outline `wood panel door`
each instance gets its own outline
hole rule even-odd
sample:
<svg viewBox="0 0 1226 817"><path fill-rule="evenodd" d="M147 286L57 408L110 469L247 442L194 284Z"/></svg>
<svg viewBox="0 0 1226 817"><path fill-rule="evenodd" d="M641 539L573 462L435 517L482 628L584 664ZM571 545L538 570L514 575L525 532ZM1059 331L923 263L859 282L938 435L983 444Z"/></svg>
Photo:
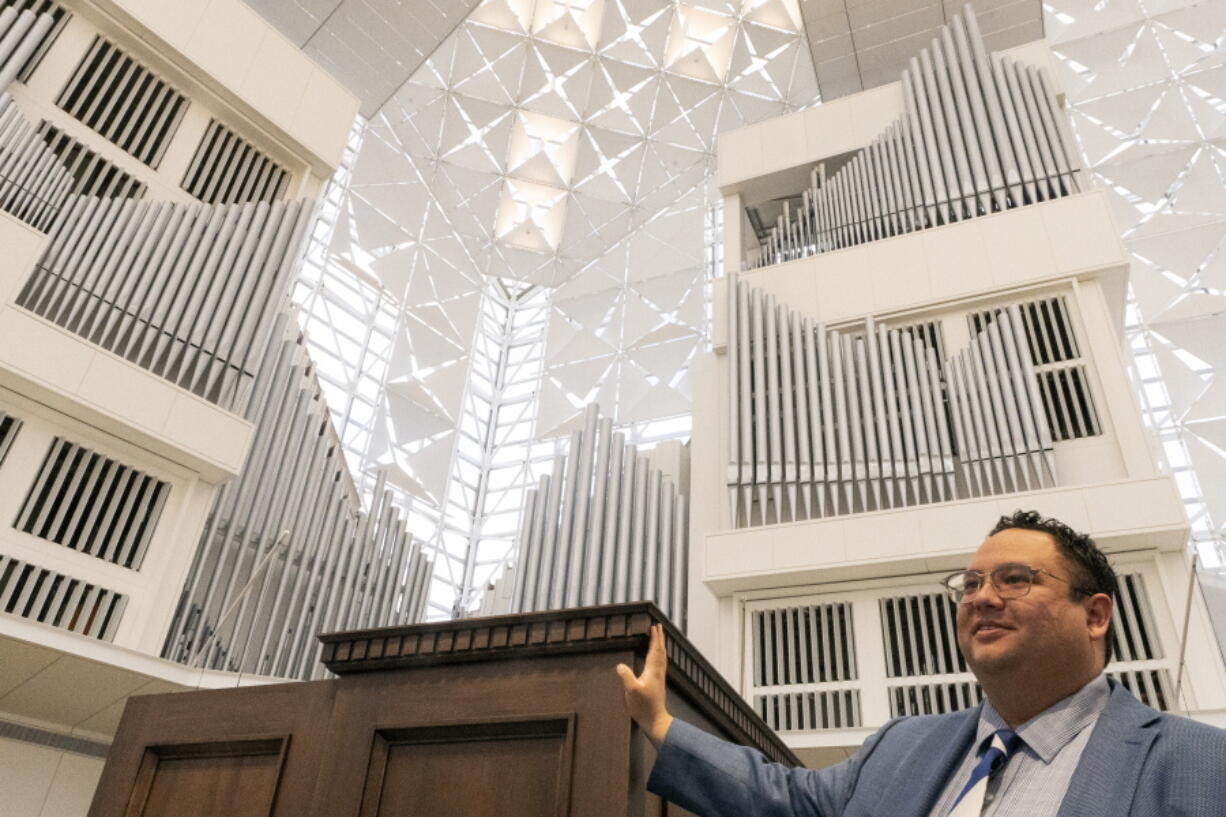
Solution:
<svg viewBox="0 0 1226 817"><path fill-rule="evenodd" d="M328 749L328 732L335 689L335 682L312 682L237 689L133 697L128 703L89 813L90 817L299 817L310 812L322 763Z"/></svg>
<svg viewBox="0 0 1226 817"><path fill-rule="evenodd" d="M569 811L574 718L570 715L483 720L376 731L359 817L505 817L509 815L531 815L535 817L564 817Z"/></svg>
<svg viewBox="0 0 1226 817"><path fill-rule="evenodd" d="M582 815L642 815L642 806L631 804L630 757L631 722L623 709L621 685L607 655L573 655L418 668L411 672L375 672L342 677L333 717L333 751L326 765L312 817L566 817Z"/></svg>
<svg viewBox="0 0 1226 817"><path fill-rule="evenodd" d="M266 817L272 813L288 744L288 737L270 739L177 745L159 745L147 747L129 801L126 817L219 817L226 814L235 817Z"/></svg>

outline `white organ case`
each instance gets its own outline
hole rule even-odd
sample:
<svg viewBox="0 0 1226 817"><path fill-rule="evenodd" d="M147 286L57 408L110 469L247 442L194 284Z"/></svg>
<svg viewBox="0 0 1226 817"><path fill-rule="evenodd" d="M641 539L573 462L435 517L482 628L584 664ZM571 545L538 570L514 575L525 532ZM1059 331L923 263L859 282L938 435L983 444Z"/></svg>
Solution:
<svg viewBox="0 0 1226 817"><path fill-rule="evenodd" d="M945 610L938 578L964 565L999 515L1034 508L1091 534L1129 579L1120 599L1120 638L1133 639L1109 669L1149 704L1214 720L1226 701L1221 657L1198 592L1188 605L1188 520L1173 478L1160 471L1129 380L1123 331L1128 261L1103 194L1086 185L1044 44L1035 42L1002 55L983 54L969 8L898 83L726 134L718 144L727 272L713 287L713 348L696 370L691 480L689 634L803 757L818 765L838 759L894 714L947 711L978 701L973 679L950 653L952 610ZM1185 607L1188 613L1186 664L1179 668Z"/></svg>

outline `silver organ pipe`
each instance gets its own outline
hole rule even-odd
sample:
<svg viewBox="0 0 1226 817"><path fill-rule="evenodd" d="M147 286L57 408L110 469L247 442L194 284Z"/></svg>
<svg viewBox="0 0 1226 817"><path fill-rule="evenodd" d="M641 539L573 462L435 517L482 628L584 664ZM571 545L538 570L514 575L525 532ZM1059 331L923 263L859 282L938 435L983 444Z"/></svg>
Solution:
<svg viewBox="0 0 1226 817"><path fill-rule="evenodd" d="M557 521L561 505L562 491L565 481L566 458L560 454L554 457L550 488L547 495L540 547L540 557L533 588L533 609L548 609L550 602L550 593L554 580L554 565L558 543L558 526Z"/></svg>
<svg viewBox="0 0 1226 817"><path fill-rule="evenodd" d="M979 153L970 119L969 104L954 50L949 26L941 28L939 37L932 40L933 58L941 103L945 110L949 131L954 139L951 149L955 158L958 175L962 185L964 216L971 216L990 211L987 201L987 181L982 157Z"/></svg>
<svg viewBox="0 0 1226 817"><path fill-rule="evenodd" d="M727 335L733 341L728 344L728 374L726 390L729 396L728 417L735 417L739 416L739 404L741 393L739 355L740 344L735 340L739 338L738 317L741 300L739 293L740 285L734 273L730 273L725 280L730 292L727 298ZM728 456L726 476L726 482L729 487L728 503L732 524L737 519L738 513L741 477L741 465L740 452L743 433L739 422L735 427L730 428L728 436Z"/></svg>
<svg viewBox="0 0 1226 817"><path fill-rule="evenodd" d="M614 596L614 592L619 550L617 546L621 513L621 500L623 489L623 477L625 469L621 467L627 460L623 432L617 432L612 435L610 458L608 462L607 493L602 551L601 552L599 590L596 603L604 604L609 603ZM525 610L530 608L520 607L514 609Z"/></svg>
<svg viewBox="0 0 1226 817"><path fill-rule="evenodd" d="M870 457L870 471L875 470L875 506L882 507L882 495L884 499L884 507L893 507L892 489L893 469L891 441L889 437L888 414L885 401L885 392L881 370L881 360L878 353L877 327L870 316L866 322L864 338L873 417L874 450Z"/></svg>
<svg viewBox="0 0 1226 817"><path fill-rule="evenodd" d="M783 451L782 478L785 487L787 513L793 521L796 517L797 491L797 438L795 408L795 393L793 389L793 358L791 350L791 339L790 324L795 316L785 307L780 307L777 325L779 342L778 357L780 364L780 401L782 409Z"/></svg>
<svg viewBox="0 0 1226 817"><path fill-rule="evenodd" d="M834 414L831 379L826 374L829 364L827 351L828 347L824 341L825 333L820 323L816 325L814 338L806 340L806 348L813 345L818 373L812 378L820 381L819 396L821 408L822 439L821 460L823 464L823 480L819 486L819 514L825 515L825 504L828 494L833 508L836 501L837 484L839 479L837 472L837 450L835 444L835 433Z"/></svg>
<svg viewBox="0 0 1226 817"><path fill-rule="evenodd" d="M0 93L4 92L17 76L25 63L32 55L54 24L54 17L49 13L36 14L28 8L18 14L14 13L14 8L10 5L0 17Z"/></svg>
<svg viewBox="0 0 1226 817"><path fill-rule="evenodd" d="M769 448L767 480L776 511L781 508L782 494L782 473L783 467L780 374L778 351L777 303L774 296L767 294L764 299L765 364L766 402Z"/></svg>
<svg viewBox="0 0 1226 817"><path fill-rule="evenodd" d="M932 56L926 48L920 55L920 72L917 78L920 100L921 116L925 111L929 115L936 141L936 157L939 161L939 173L943 176L947 199L945 215L946 223L958 221L963 218L962 197L963 191L951 146L952 137L949 131L949 122L937 78L937 73L932 63ZM965 156L957 156L965 162Z"/></svg>
<svg viewBox="0 0 1226 817"><path fill-rule="evenodd" d="M728 401L727 433L739 439L727 471L727 491L735 528L826 517L1052 487L1056 483L1052 432L1020 307L1013 305L983 313L983 326L965 348L946 358L938 324L888 326L869 317L863 326L839 331L817 324L741 281L728 288L730 323L727 360L737 366L737 399ZM1074 356L1076 350L1053 332L1041 339L1053 355ZM1058 298L1031 307L1050 310L1068 325ZM749 332L738 319L751 314ZM749 466L765 462L772 470Z"/></svg>
<svg viewBox="0 0 1226 817"><path fill-rule="evenodd" d="M598 421L595 458L593 462L594 482L590 503L590 517L585 515L583 528L586 532L586 543L577 549L582 556L583 576L581 598L575 603L587 606L597 603L597 594L604 557L605 506L608 498L610 450L612 431L612 421L607 418Z"/></svg>
<svg viewBox="0 0 1226 817"><path fill-rule="evenodd" d="M661 480L659 494L658 552L654 577L657 581L649 585L649 591L654 588L655 597L661 609L672 609L672 595L674 587L672 576L675 566L674 562L675 550L673 546L673 531L675 520L674 509L677 493L672 480L666 477Z"/></svg>
<svg viewBox="0 0 1226 817"><path fill-rule="evenodd" d="M570 451L573 453L578 452L576 463L574 457L567 463L566 474L561 501L561 521L557 533L557 550L554 568L554 578L551 584L550 607L554 609L567 606L566 598L572 585L567 581L571 556L574 517L577 500L576 491L586 449L585 441L590 444L593 440L593 434L576 431L572 433Z"/></svg>
<svg viewBox="0 0 1226 817"><path fill-rule="evenodd" d="M795 417L797 440L797 469L796 480L803 511L793 505L793 515L803 513L804 519L812 516L813 469L810 430L808 371L802 321L795 313L789 311L789 328L794 376L794 391L796 403ZM734 487L730 494L737 493Z"/></svg>
<svg viewBox="0 0 1226 817"><path fill-rule="evenodd" d="M625 444L622 432L612 433L612 420L599 418L599 408L591 403L585 411L584 428L572 434L568 453L555 456L552 475L542 477L536 488L528 492L525 515L531 521L521 522L513 565L486 592L498 597L481 607L484 613L523 612L569 606L572 599L584 604L653 600L678 626L683 626L687 592L686 565L688 557L686 496L674 475L667 474L634 446ZM574 533L569 555L565 557L561 531L568 521L556 486L573 481L575 512L568 518ZM500 582L513 581L513 593L499 593ZM536 564L555 565L553 569L537 570ZM752 480L752 469L747 469L744 477ZM729 288L735 300L737 287Z"/></svg>
<svg viewBox="0 0 1226 817"><path fill-rule="evenodd" d="M661 600L656 584L659 556L659 544L662 477L660 470L651 469L647 482L646 499L646 511L644 515L644 534L643 555L639 561L643 566L642 583L631 589L640 597Z"/></svg>
<svg viewBox="0 0 1226 817"><path fill-rule="evenodd" d="M737 407L732 409L734 417L738 411L740 416L739 433L740 445L738 450L739 468L740 501L735 503L735 507L748 509L752 500L753 488L753 457L754 421L750 402L753 398L752 371L751 360L747 353L739 356L734 374L737 380ZM733 291L736 303L736 337L741 348L748 350L750 335L749 287L737 280Z"/></svg>
<svg viewBox="0 0 1226 817"><path fill-rule="evenodd" d="M615 564L613 595L613 599L625 599L629 597L630 552L632 529L632 520L635 507L636 479L639 475L637 450L634 446L624 445L623 450L622 481L617 523L618 535Z"/></svg>
<svg viewBox="0 0 1226 817"><path fill-rule="evenodd" d="M538 494L529 492L525 494L524 500L525 504L520 515L519 525L516 536L516 541L521 542L522 558L513 571L512 606L522 606L525 586L525 574L532 557L531 550L531 536L532 526L535 514L535 505Z"/></svg>
<svg viewBox="0 0 1226 817"><path fill-rule="evenodd" d="M987 53L973 9L968 5L902 71L903 113L828 177L824 168L810 174L808 188L783 201L782 213L759 237L759 246L747 251L744 267L757 268L1071 194L1081 190L1079 161L1069 129L1044 70L1018 64L1005 55Z"/></svg>
<svg viewBox="0 0 1226 817"><path fill-rule="evenodd" d="M832 486L832 499L835 507L842 507L844 513L849 512L853 490L853 480L850 439L850 424L848 413L845 368L843 364L842 345L837 334L818 340L830 350L830 368L833 384L835 429L837 433L837 484L842 486L844 500L841 504L838 489Z"/></svg>
<svg viewBox="0 0 1226 817"><path fill-rule="evenodd" d="M636 458L631 525L631 531L627 582L626 587L629 598L634 598L641 590L644 567L644 541L646 529L648 496L648 488L651 477L648 465L648 457L639 454Z"/></svg>
<svg viewBox="0 0 1226 817"><path fill-rule="evenodd" d="M872 507L882 507L881 484L881 471L877 432L877 418L872 415L879 414L879 401L875 401L869 376L864 338L858 338L854 341L855 360L858 385L863 398L861 420L864 435L868 485L873 497ZM862 504L868 508L868 497L862 497Z"/></svg>

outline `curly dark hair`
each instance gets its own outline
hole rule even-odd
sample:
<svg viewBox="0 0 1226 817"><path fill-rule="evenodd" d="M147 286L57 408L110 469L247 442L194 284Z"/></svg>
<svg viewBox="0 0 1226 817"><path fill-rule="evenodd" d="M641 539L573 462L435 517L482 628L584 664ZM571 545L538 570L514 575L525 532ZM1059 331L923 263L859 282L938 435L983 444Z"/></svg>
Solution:
<svg viewBox="0 0 1226 817"><path fill-rule="evenodd" d="M1089 535L1079 533L1057 519L1044 517L1037 511L1016 510L1012 515L1001 516L988 535L989 537L1005 529L1023 529L1046 533L1053 538L1061 555L1067 560L1075 572L1071 593L1089 596L1101 593L1108 595L1114 604L1117 597L1117 577L1106 557ZM1114 635L1109 627L1105 640L1105 663L1110 663L1114 650Z"/></svg>

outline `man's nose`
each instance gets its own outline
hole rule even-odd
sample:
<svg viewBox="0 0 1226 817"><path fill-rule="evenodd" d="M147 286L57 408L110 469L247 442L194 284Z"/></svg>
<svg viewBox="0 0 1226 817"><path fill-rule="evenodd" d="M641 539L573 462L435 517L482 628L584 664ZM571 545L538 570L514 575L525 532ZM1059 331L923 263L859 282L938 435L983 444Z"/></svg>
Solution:
<svg viewBox="0 0 1226 817"><path fill-rule="evenodd" d="M970 605L975 609L982 608L998 608L1003 607L1004 601L991 581L985 579L980 588L969 601Z"/></svg>

